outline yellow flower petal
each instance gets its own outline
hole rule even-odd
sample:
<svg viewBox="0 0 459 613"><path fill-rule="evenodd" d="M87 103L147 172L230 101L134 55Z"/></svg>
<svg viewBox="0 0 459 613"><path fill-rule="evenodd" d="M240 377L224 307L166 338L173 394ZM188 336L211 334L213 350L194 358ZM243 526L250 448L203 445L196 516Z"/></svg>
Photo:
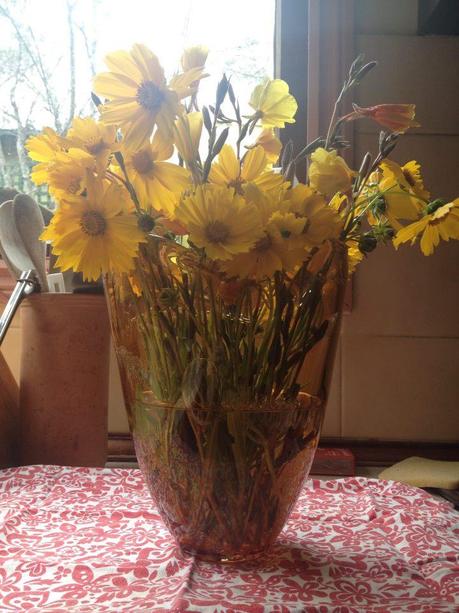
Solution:
<svg viewBox="0 0 459 613"><path fill-rule="evenodd" d="M182 55L181 60L181 64L184 71L187 71L193 68L201 68L205 65L209 51L207 47L200 45L202 46L195 46L185 49Z"/></svg>
<svg viewBox="0 0 459 613"><path fill-rule="evenodd" d="M192 163L197 159L199 152L199 145L201 137L203 124L202 114L199 112L193 112L182 115L176 120L174 138L174 142L182 158L188 164Z"/></svg>
<svg viewBox="0 0 459 613"><path fill-rule="evenodd" d="M418 234L422 232L428 223L428 219L426 215L426 217L418 221L408 225L400 229L397 234L393 240L393 244L397 249L400 244L410 241L414 241Z"/></svg>
<svg viewBox="0 0 459 613"><path fill-rule="evenodd" d="M404 178L409 186L410 190L417 196L426 201L430 198L430 194L428 190L425 189L422 177L421 172L420 164L414 160L412 160L403 165L401 169Z"/></svg>
<svg viewBox="0 0 459 613"><path fill-rule="evenodd" d="M338 192L346 193L351 189L352 183L353 172L347 165L344 159L335 150L329 151L323 148L317 148L311 155L311 163L309 167L308 174L310 185L313 189L327 196L333 196Z"/></svg>
<svg viewBox="0 0 459 613"><path fill-rule="evenodd" d="M433 254L434 248L439 244L439 237L437 228L431 224L427 224L421 238L420 244L423 254L427 256Z"/></svg>
<svg viewBox="0 0 459 613"><path fill-rule="evenodd" d="M138 84L128 77L122 74L116 74L107 72L96 75L93 80L93 88L102 96L110 99L118 97L122 97L127 101L135 97L138 89Z"/></svg>
<svg viewBox="0 0 459 613"><path fill-rule="evenodd" d="M273 80L267 80L261 84L255 87L250 99L249 104L256 111L257 115L260 119L262 126L269 128L276 127L283 128L286 123L294 123L294 119L298 106L296 100L289 92L289 86L285 81L278 79Z"/></svg>
<svg viewBox="0 0 459 613"><path fill-rule="evenodd" d="M138 229L136 214L125 213L119 186L88 179L88 196L74 197L71 203L62 205L42 236L43 239L50 240L58 257L57 264L63 270L71 269L82 272L85 279L96 280L102 273L110 271L127 272L133 267L133 259L137 253L139 244L146 240L145 234Z"/></svg>
<svg viewBox="0 0 459 613"><path fill-rule="evenodd" d="M257 178L265 169L267 165L267 160L265 152L261 146L258 146L248 151L244 157L241 178L245 181L250 182Z"/></svg>
<svg viewBox="0 0 459 613"><path fill-rule="evenodd" d="M140 71L144 81L151 81L158 85L163 86L165 85L165 78L163 70L156 55L144 45L140 44L134 44L131 50L131 54L134 62Z"/></svg>
<svg viewBox="0 0 459 613"><path fill-rule="evenodd" d="M176 210L176 218L188 228L190 241L204 249L209 258L223 260L231 259L234 254L248 251L262 235L261 219L257 208L242 197L235 193L233 189L208 184L197 187L194 193L186 197L181 201Z"/></svg>
<svg viewBox="0 0 459 613"><path fill-rule="evenodd" d="M138 82L142 80L142 74L138 66L134 60L132 54L124 50L120 50L106 55L104 61L111 72L128 77L135 82Z"/></svg>
<svg viewBox="0 0 459 613"><path fill-rule="evenodd" d="M209 175L209 181L221 185L228 185L238 180L240 172L240 163L231 145L224 144L218 156L217 162L212 165Z"/></svg>
<svg viewBox="0 0 459 613"><path fill-rule="evenodd" d="M274 164L278 160L280 153L282 149L282 144L280 140L275 136L273 129L269 128L266 128L262 130L254 144L248 147L249 149L254 147L261 146L264 150L266 154L267 159L269 163Z"/></svg>
<svg viewBox="0 0 459 613"><path fill-rule="evenodd" d="M101 109L104 122L120 128L126 141L133 147L140 146L150 139L154 127L156 124L163 134L172 139L175 119L184 110L179 102L180 98L189 95L195 90L191 87L193 80L203 76L194 69L182 75L178 75L167 85L162 68L155 54L143 45L135 44L129 52L121 51L108 55L106 61L111 72L97 75L94 80L94 88L97 93L108 99Z"/></svg>

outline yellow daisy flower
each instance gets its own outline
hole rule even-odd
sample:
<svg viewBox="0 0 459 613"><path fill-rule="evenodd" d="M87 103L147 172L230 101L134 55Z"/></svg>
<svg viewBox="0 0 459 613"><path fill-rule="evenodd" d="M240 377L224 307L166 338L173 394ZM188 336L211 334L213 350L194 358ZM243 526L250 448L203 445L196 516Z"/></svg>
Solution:
<svg viewBox="0 0 459 613"><path fill-rule="evenodd" d="M259 146L249 150L245 155L242 161L239 161L234 150L229 144L225 144L218 156L218 160L213 163L209 176L209 181L214 184L232 187L239 193L243 194L246 183L252 183L264 191L268 191L279 187L285 183L283 175L267 170L268 160L263 148Z"/></svg>
<svg viewBox="0 0 459 613"><path fill-rule="evenodd" d="M86 189L86 178L87 170L96 170L96 163L94 157L80 149L70 149L66 152L57 152L49 163L43 163L35 165L31 172L31 178L37 185L48 183L50 193L58 200L64 197L68 196L81 194Z"/></svg>
<svg viewBox="0 0 459 613"><path fill-rule="evenodd" d="M133 267L133 259L138 254L139 243L146 241L145 235L138 227L136 214L126 212L129 205L127 192L116 184L98 181L88 174L87 181L87 195L74 197L63 201L52 221L42 234L42 240L49 240L52 244L54 253L58 256L56 264L63 271L70 269L83 273L84 280L97 280L101 274L111 271L118 272L129 272Z"/></svg>
<svg viewBox="0 0 459 613"><path fill-rule="evenodd" d="M325 240L329 240L338 238L342 229L343 223L342 219L337 210L328 204L322 195L316 192L310 187L303 184L299 184L288 191L288 196L290 203L289 210L303 218L305 226L303 232L309 248L322 244Z"/></svg>
<svg viewBox="0 0 459 613"><path fill-rule="evenodd" d="M40 134L29 138L26 142L25 146L31 159L38 162L47 163L54 159L56 153L64 151L68 149L68 143L65 138L61 137L52 128L45 127Z"/></svg>
<svg viewBox="0 0 459 613"><path fill-rule="evenodd" d="M450 238L455 239L459 239L459 198L458 198L449 203L443 204L439 203L437 208L417 221L399 230L393 242L396 249L401 244L409 241L413 244L416 240L418 235L422 234L420 245L423 254L427 256L432 254L435 247L437 247L441 239L448 242Z"/></svg>
<svg viewBox="0 0 459 613"><path fill-rule="evenodd" d="M275 164L279 158L282 147L282 143L278 137L275 134L273 129L263 129L257 138L254 144L246 147L249 149L252 149L258 146L261 146L265 152L267 160L271 164Z"/></svg>
<svg viewBox="0 0 459 613"><path fill-rule="evenodd" d="M402 174L405 179L407 184L409 185L409 189L417 196L423 200L428 201L430 197L429 191L425 189L423 181L421 174L420 164L414 160L408 162L401 167Z"/></svg>
<svg viewBox="0 0 459 613"><path fill-rule="evenodd" d="M268 191L261 189L253 183L249 183L245 186L244 195L246 200L256 206L260 214L263 226L266 226L274 212L278 211L283 212L289 212L289 201L287 200L289 192L283 184L276 189L272 189Z"/></svg>
<svg viewBox="0 0 459 613"><path fill-rule="evenodd" d="M105 59L110 72L102 73L94 78L94 88L97 93L110 101L102 106L102 120L108 125L118 126L122 129L125 139L131 147L139 146L149 139L155 125L167 136L172 138L173 127L176 117L184 110L179 100L192 94L194 89L191 85L202 77L202 68L195 68L176 76L167 84L163 70L156 56L145 45L135 44L129 52L121 51L110 54Z"/></svg>
<svg viewBox="0 0 459 613"><path fill-rule="evenodd" d="M161 134L157 131L151 143L146 143L138 149L126 148L122 150L127 173L143 208L148 211L153 207L158 211L163 211L169 215L173 214L179 195L190 182L190 174L186 169L176 164L164 161L170 158L173 152L173 146L164 140Z"/></svg>
<svg viewBox="0 0 459 613"><path fill-rule="evenodd" d="M80 148L95 157L99 171L105 171L110 156L117 147L116 140L116 128L113 126L106 126L102 122L97 121L90 117L84 118L74 118L71 126L67 134L67 139L72 147Z"/></svg>
<svg viewBox="0 0 459 613"><path fill-rule="evenodd" d="M222 268L229 277L252 278L259 280L270 277L277 271L294 272L307 257L303 239L304 220L295 216L294 214L277 211L271 215L270 219L265 228L263 237L258 240L250 252L237 255L234 259L222 264Z"/></svg>
<svg viewBox="0 0 459 613"><path fill-rule="evenodd" d="M183 198L176 210L176 218L187 227L190 241L197 246L204 249L209 258L224 260L231 259L235 254L248 251L262 236L262 227L260 215L256 207L230 188L206 184L196 188L195 192Z"/></svg>
<svg viewBox="0 0 459 613"><path fill-rule="evenodd" d="M31 173L32 180L38 185L45 184L48 180L48 172L51 167L50 164L56 159L56 154L66 152L68 148L68 142L64 138L60 136L52 129L45 127L42 132L36 136L30 137L26 142L25 146L31 159L37 162L33 167Z"/></svg>
<svg viewBox="0 0 459 613"><path fill-rule="evenodd" d="M385 209L382 213L387 219L390 225L396 230L402 229L399 219L412 220L417 219L422 209L422 201L420 198L420 192L424 190L418 186L413 186L414 178L409 182L406 177L405 172L412 173L415 178L413 167L417 162L412 162L406 165L407 169L403 170L400 166L391 160L386 159L380 165L380 167L376 174L377 187L384 198L385 205ZM374 225L378 221L370 211L368 216L370 224ZM418 189L416 194L413 188Z"/></svg>
<svg viewBox="0 0 459 613"><path fill-rule="evenodd" d="M294 119L298 106L296 100L289 92L289 86L285 81L278 79L272 80L266 79L264 82L256 86L252 93L249 103L252 108L256 111L255 116L260 119L261 125L265 128L284 127L286 123L295 123Z"/></svg>

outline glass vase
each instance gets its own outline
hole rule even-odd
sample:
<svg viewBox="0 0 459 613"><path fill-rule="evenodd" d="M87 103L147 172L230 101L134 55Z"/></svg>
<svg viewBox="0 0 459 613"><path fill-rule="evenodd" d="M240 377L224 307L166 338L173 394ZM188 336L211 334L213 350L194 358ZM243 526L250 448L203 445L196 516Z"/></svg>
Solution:
<svg viewBox="0 0 459 613"><path fill-rule="evenodd" d="M140 467L159 512L182 551L207 560L233 562L252 559L264 554L280 533L308 475L319 440L342 306L347 272L345 247L339 242L327 243L315 251L293 277L280 272L264 282L229 280L195 253L161 237L152 237L142 248L132 275L107 275L105 285L128 418Z"/></svg>

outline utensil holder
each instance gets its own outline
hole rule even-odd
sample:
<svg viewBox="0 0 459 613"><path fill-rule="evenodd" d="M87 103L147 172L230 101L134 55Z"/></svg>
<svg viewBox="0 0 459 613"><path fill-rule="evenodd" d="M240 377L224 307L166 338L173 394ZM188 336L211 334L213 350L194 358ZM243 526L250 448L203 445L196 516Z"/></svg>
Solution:
<svg viewBox="0 0 459 613"><path fill-rule="evenodd" d="M17 465L17 452L18 404L19 392L17 383L0 349L0 468L4 468Z"/></svg>
<svg viewBox="0 0 459 613"><path fill-rule="evenodd" d="M105 297L100 295L78 295L63 293L33 294L25 300L21 308L22 330L22 345L20 391L19 457L21 464L48 464L90 466L103 466L106 462L110 331Z"/></svg>

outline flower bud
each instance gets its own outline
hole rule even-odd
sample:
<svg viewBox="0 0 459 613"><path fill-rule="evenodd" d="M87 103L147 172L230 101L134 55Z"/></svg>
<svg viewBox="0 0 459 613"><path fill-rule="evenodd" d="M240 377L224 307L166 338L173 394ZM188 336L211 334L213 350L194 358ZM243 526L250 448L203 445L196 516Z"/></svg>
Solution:
<svg viewBox="0 0 459 613"><path fill-rule="evenodd" d="M149 214L145 213L138 218L138 225L139 229L146 233L147 233L151 232L154 228L156 224L155 225L155 221Z"/></svg>
<svg viewBox="0 0 459 613"><path fill-rule="evenodd" d="M278 160L280 152L282 148L282 143L277 137L272 129L264 129L260 134L254 144L247 147L248 149L252 149L257 146L261 146L265 152L267 160L271 163L274 163Z"/></svg>
<svg viewBox="0 0 459 613"><path fill-rule="evenodd" d="M181 64L184 71L187 71L196 68L204 67L207 59L208 53L208 48L204 46L198 45L200 46L193 46L186 49L184 51L181 58Z"/></svg>
<svg viewBox="0 0 459 613"><path fill-rule="evenodd" d="M446 204L446 201L442 199L438 198L431 202L429 204L427 208L427 213L429 214L433 213L439 208L445 204Z"/></svg>
<svg viewBox="0 0 459 613"><path fill-rule="evenodd" d="M216 100L216 112L219 110L225 98L228 91L229 82L225 74L224 74L217 87Z"/></svg>
<svg viewBox="0 0 459 613"><path fill-rule="evenodd" d="M359 240L359 248L362 253L369 253L375 249L377 245L377 240L373 234L369 232L361 236Z"/></svg>
<svg viewBox="0 0 459 613"><path fill-rule="evenodd" d="M382 126L388 129L392 132L404 132L411 127L418 127L421 125L415 121L415 104L384 104L368 107L363 107L353 104L354 112L345 117L348 121L363 117L367 117L372 119Z"/></svg>

